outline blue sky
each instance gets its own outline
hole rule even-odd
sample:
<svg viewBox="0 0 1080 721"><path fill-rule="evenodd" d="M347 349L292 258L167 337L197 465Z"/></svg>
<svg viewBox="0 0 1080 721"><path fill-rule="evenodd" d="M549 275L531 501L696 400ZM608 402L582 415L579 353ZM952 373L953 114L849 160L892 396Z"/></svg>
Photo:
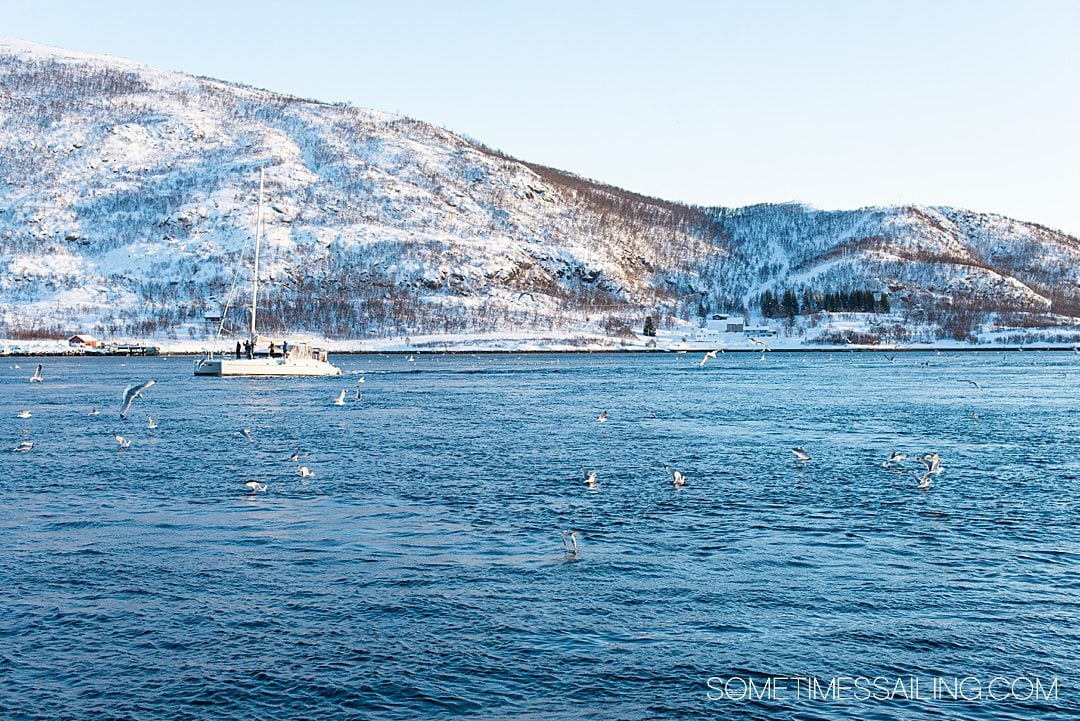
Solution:
<svg viewBox="0 0 1080 721"><path fill-rule="evenodd" d="M713 206L799 200L827 209L901 203L948 204L1032 220L1080 235L1080 2L860 1L575 2L279 1L83 2L0 0L0 33L34 42L125 57L159 67L245 83L313 98L403 113L478 139L513 155L663 198Z"/></svg>

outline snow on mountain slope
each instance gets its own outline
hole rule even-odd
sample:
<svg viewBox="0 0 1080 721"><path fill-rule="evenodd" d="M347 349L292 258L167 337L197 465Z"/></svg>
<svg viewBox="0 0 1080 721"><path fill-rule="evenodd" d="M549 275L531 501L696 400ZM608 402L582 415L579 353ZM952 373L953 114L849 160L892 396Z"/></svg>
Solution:
<svg viewBox="0 0 1080 721"><path fill-rule="evenodd" d="M911 309L970 307L988 313L1080 313L1080 249L1076 239L1035 225L947 208L871 208L854 211L819 211L796 204L704 209L645 197L508 157L426 123L395 115L301 99L213 80L157 70L131 62L0 39L0 336L51 336L78 329L126 335L199 337L207 331L202 314L225 300L251 247L260 169L267 181L260 314L268 331L304 331L339 338L451 332L536 331L590 327L623 338L650 313L666 325L688 323L709 311L752 311L762 290L784 288L887 290Z"/></svg>

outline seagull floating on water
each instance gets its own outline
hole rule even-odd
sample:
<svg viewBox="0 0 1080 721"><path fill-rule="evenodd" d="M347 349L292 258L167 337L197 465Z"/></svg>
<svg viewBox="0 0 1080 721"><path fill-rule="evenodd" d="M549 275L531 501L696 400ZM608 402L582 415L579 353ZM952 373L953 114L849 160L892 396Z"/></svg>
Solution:
<svg viewBox="0 0 1080 721"><path fill-rule="evenodd" d="M804 463L811 460L811 456L807 453L803 447L796 447L789 450L796 458L797 462Z"/></svg>
<svg viewBox="0 0 1080 721"><path fill-rule="evenodd" d="M35 445L33 441L23 441L14 448L14 452L26 453L33 449L34 445Z"/></svg>
<svg viewBox="0 0 1080 721"><path fill-rule="evenodd" d="M125 417L134 399L141 396L141 392L157 383L153 379L140 384L128 387L123 393L122 399L124 404L120 414L121 419Z"/></svg>
<svg viewBox="0 0 1080 721"><path fill-rule="evenodd" d="M577 531L573 530L561 532L564 551L564 555L568 558L578 559L579 554L576 538ZM570 544L566 543L569 538Z"/></svg>
<svg viewBox="0 0 1080 721"><path fill-rule="evenodd" d="M607 421L607 411L605 408L601 413L596 419L596 421L602 423Z"/></svg>
<svg viewBox="0 0 1080 721"><path fill-rule="evenodd" d="M686 476L679 471L665 466L664 469L671 475L674 488L678 489L688 484L687 483Z"/></svg>
<svg viewBox="0 0 1080 721"><path fill-rule="evenodd" d="M266 492L267 488L267 484L258 482L253 480L245 483L244 485L250 493L262 493Z"/></svg>
<svg viewBox="0 0 1080 721"><path fill-rule="evenodd" d="M33 375L30 377L29 382L33 383L37 382L38 383L43 382L42 369L43 371L43 365L39 363L37 365Z"/></svg>
<svg viewBox="0 0 1080 721"><path fill-rule="evenodd" d="M95 408L96 409L92 409L88 415L91 416L95 416L99 415L100 412Z"/></svg>
<svg viewBox="0 0 1080 721"><path fill-rule="evenodd" d="M29 410L21 410L17 415L17 417L23 419L30 418L32 414Z"/></svg>
<svg viewBox="0 0 1080 721"><path fill-rule="evenodd" d="M131 447L131 441L118 434L113 436L119 445L119 449L125 449Z"/></svg>
<svg viewBox="0 0 1080 721"><path fill-rule="evenodd" d="M298 466L298 471L301 478L307 478L311 477L315 474L305 466Z"/></svg>

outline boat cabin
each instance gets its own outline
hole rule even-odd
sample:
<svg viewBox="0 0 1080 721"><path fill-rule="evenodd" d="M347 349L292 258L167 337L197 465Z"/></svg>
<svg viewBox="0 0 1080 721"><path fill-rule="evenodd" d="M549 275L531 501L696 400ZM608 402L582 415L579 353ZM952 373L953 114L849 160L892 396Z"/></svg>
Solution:
<svg viewBox="0 0 1080 721"><path fill-rule="evenodd" d="M328 350L314 346L314 339L308 338L258 336L250 357L257 358L287 358L297 360L311 359L328 363Z"/></svg>

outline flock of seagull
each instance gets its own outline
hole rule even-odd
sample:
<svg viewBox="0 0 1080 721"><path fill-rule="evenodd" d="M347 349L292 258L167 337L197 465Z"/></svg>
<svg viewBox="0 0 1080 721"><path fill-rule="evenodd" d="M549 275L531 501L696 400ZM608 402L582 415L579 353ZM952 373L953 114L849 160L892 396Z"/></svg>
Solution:
<svg viewBox="0 0 1080 721"><path fill-rule="evenodd" d="M944 471L939 453L914 454L914 459L923 464L924 468L922 473L912 473L918 490L928 490L931 486L934 478ZM579 555L579 547L577 541L578 530L562 531L564 553L568 559L577 559ZM894 450L882 464L883 469L899 470L902 462L909 458L909 454ZM674 489L678 490L687 485L687 477L681 472L666 465L663 468L669 477ZM804 447L797 446L790 449L797 467L802 467L813 459ZM583 467L581 473L587 488L592 491L598 490L597 471L586 471ZM723 349L716 349L705 352L697 367L704 367L709 360L715 360L719 354L724 353ZM750 341L763 349L759 361L764 361L771 348L765 341L751 337ZM982 387L977 381L970 379L958 379L959 382L968 384L981 391ZM608 422L608 410L604 409L595 420L600 423ZM890 362L895 362L896 355L884 357ZM978 419L978 413L972 413L970 417Z"/></svg>
<svg viewBox="0 0 1080 721"><path fill-rule="evenodd" d="M121 394L121 407L118 415L122 419L127 417L135 400L142 397L142 393L157 383L154 379L126 387ZM307 467L298 463L302 455L298 450L289 459L297 464L296 469L299 476L304 479L313 477L315 473ZM268 489L267 484L252 480L242 484L250 494L265 493ZM17 444L13 451L19 453L27 453L33 450L36 444L33 440L25 440ZM113 434L119 451L131 448L132 441L120 434ZM38 363L29 381L34 384L44 382L43 364ZM366 381L362 370L357 383L354 400L361 401L360 385ZM334 397L333 404L339 406L345 405L346 390L342 389L338 396ZM250 429L245 428L238 433L251 443L256 443ZM147 430L156 430L159 426L152 416L147 415ZM33 416L29 409L17 412L16 417L20 419L28 419ZM95 408L89 412L89 416L96 416L101 413ZM408 362L415 362L410 355ZM24 428L24 433L30 432ZM17 363L14 368L19 369Z"/></svg>
<svg viewBox="0 0 1080 721"><path fill-rule="evenodd" d="M157 383L153 379L142 383L130 386L123 391L121 399L122 405L119 414L121 419L126 417L135 399L141 397L141 393ZM29 383L40 383L44 382L43 365L39 362L29 379ZM19 443L13 450L20 453L29 453L35 446L35 442L31 440L26 440ZM131 441L120 434L114 434L114 439L117 443L120 450L131 448ZM27 419L33 417L29 409L18 412L17 417L21 419ZM152 417L147 416L148 429L153 430L159 427ZM90 411L89 416L97 416L100 412L95 408ZM16 369L20 366L16 365Z"/></svg>
<svg viewBox="0 0 1080 721"><path fill-rule="evenodd" d="M935 477L944 471L939 453L923 453L912 457L924 466L923 473L912 473L918 489L929 489ZM125 388L121 395L120 419L126 418L135 400L142 397L142 393L157 383L153 379ZM563 531L564 551L568 557L576 559L579 553L576 531ZM679 490L688 484L687 477L680 471L665 465L664 470L667 474L674 489ZM882 464L883 469L897 469L910 455L906 453L895 451ZM314 473L306 466L300 464L301 454L298 450L288 459L295 464L298 475L305 479L313 477ZM797 466L801 467L813 459L804 447L798 446L790 449ZM268 489L268 484L253 480L242 483L249 494L265 493ZM583 468L581 472L587 488L594 491L598 489L597 471L587 471ZM27 453L34 449L35 443L30 439L21 442L14 448L14 452ZM698 365L703 368L709 360L715 360L722 349L705 352ZM44 379L43 365L39 363L29 381L33 383L42 383ZM751 342L762 348L760 360L764 360L766 355L771 349L766 342L756 338L750 338ZM119 450L130 448L132 441L119 434L114 434ZM360 386L366 382L362 371L356 385L354 401L362 400ZM344 406L348 390L342 389L332 402L337 406ZM606 423L608 419L608 410L604 408L594 420L598 423ZM966 383L981 391L982 387L977 381L970 379L957 379L962 383ZM240 432L250 443L256 442L249 429L245 428ZM147 428L152 431L158 428L156 421L147 415ZM21 419L29 419L33 414L28 410L22 410L16 416ZM414 356L408 356L406 362L415 362ZM99 415L98 409L93 409L89 415ZM896 357L886 357L891 363Z"/></svg>

